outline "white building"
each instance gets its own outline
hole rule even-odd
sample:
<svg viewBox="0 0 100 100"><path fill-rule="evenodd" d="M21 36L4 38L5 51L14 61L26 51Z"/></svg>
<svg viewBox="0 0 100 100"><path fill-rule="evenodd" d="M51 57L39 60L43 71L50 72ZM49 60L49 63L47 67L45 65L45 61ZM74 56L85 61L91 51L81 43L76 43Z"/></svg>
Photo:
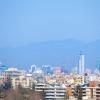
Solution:
<svg viewBox="0 0 100 100"><path fill-rule="evenodd" d="M19 85L20 85L24 88L32 88L33 80L31 75L26 75L28 76L21 76L12 78L12 83L13 89L17 88L18 86Z"/></svg>
<svg viewBox="0 0 100 100"><path fill-rule="evenodd" d="M79 63L79 73L80 75L84 75L85 67L85 59L84 55L81 54L80 56Z"/></svg>
<svg viewBox="0 0 100 100"><path fill-rule="evenodd" d="M34 64L35 65L31 65L31 69L29 69L29 73L33 73L36 69L38 67Z"/></svg>

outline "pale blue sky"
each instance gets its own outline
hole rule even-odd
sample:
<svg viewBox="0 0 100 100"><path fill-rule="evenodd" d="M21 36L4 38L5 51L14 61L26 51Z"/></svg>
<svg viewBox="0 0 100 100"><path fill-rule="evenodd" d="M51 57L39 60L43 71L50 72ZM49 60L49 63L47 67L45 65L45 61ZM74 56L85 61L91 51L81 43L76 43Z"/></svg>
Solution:
<svg viewBox="0 0 100 100"><path fill-rule="evenodd" d="M100 39L100 0L0 0L0 47L5 46L18 46L36 42L46 41L55 40L61 40L73 38L76 39L86 42L92 41L98 39Z"/></svg>

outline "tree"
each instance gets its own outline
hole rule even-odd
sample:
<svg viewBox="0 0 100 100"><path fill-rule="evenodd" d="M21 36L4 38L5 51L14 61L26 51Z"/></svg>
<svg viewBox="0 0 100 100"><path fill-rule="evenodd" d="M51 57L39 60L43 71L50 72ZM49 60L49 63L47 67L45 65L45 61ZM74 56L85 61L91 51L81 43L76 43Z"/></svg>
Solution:
<svg viewBox="0 0 100 100"><path fill-rule="evenodd" d="M78 100L82 100L83 93L82 89L80 85L77 85L76 89L77 95Z"/></svg>
<svg viewBox="0 0 100 100"><path fill-rule="evenodd" d="M27 94L27 90L24 88L19 84L18 87L19 94L20 93L23 95Z"/></svg>
<svg viewBox="0 0 100 100"><path fill-rule="evenodd" d="M35 91L35 83L33 83L32 86L32 90Z"/></svg>
<svg viewBox="0 0 100 100"><path fill-rule="evenodd" d="M7 95L7 97L3 100L24 100L23 96L20 92L15 89L16 90L10 90Z"/></svg>
<svg viewBox="0 0 100 100"><path fill-rule="evenodd" d="M2 85L4 84L0 85L0 100L5 98L6 96L6 92L4 90L4 85Z"/></svg>
<svg viewBox="0 0 100 100"><path fill-rule="evenodd" d="M43 92L35 92L37 91L33 92L34 93L30 94L29 100L45 100L43 94Z"/></svg>
<svg viewBox="0 0 100 100"><path fill-rule="evenodd" d="M4 87L2 87L6 90L7 90L11 89L12 85L11 79L12 78L8 77L4 84Z"/></svg>
<svg viewBox="0 0 100 100"><path fill-rule="evenodd" d="M77 83L77 80L75 76L74 79L74 95L76 99L77 95L77 85L76 87Z"/></svg>
<svg viewBox="0 0 100 100"><path fill-rule="evenodd" d="M66 96L68 100L71 95L72 97L72 92L71 85L70 85L66 87Z"/></svg>
<svg viewBox="0 0 100 100"><path fill-rule="evenodd" d="M0 92L4 91L3 90L3 86L4 87L2 83L0 86Z"/></svg>
<svg viewBox="0 0 100 100"><path fill-rule="evenodd" d="M3 83L0 87L0 98L4 99L6 96L6 91L10 89L11 89L12 86L10 77L8 78L7 79L4 83L4 85Z"/></svg>
<svg viewBox="0 0 100 100"><path fill-rule="evenodd" d="M22 100L28 100L29 94L30 89L23 88L20 83L18 86L18 90L17 90L23 98Z"/></svg>

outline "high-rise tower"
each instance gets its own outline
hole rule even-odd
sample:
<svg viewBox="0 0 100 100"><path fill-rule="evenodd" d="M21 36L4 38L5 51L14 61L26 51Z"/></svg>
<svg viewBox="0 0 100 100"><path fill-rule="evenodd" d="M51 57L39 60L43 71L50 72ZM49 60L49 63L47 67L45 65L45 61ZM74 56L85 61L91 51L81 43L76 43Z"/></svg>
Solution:
<svg viewBox="0 0 100 100"><path fill-rule="evenodd" d="M79 65L79 74L82 75L84 74L85 68L85 58L83 54L80 54Z"/></svg>

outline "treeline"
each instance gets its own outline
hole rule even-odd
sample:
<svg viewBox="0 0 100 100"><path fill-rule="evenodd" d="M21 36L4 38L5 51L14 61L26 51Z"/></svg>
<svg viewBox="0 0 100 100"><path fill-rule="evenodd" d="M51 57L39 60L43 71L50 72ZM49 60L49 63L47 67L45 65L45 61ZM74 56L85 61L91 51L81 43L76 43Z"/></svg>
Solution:
<svg viewBox="0 0 100 100"><path fill-rule="evenodd" d="M0 85L0 100L44 100L44 93L42 92L36 92L34 89L34 83L32 89L23 88L20 84L19 84L17 88L15 89L12 88L11 79L9 78L3 83L5 84Z"/></svg>

